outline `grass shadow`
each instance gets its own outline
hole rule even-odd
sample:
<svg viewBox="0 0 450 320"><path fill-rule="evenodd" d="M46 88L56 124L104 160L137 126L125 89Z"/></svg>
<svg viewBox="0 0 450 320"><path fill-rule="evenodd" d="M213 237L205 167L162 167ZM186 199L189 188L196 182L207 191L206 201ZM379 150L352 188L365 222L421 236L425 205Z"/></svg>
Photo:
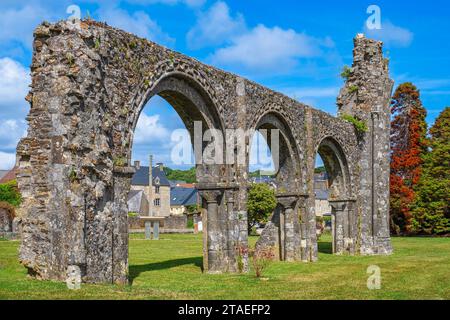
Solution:
<svg viewBox="0 0 450 320"><path fill-rule="evenodd" d="M203 257L189 257L191 258L186 258L169 260L141 265L129 265L129 276L130 284L132 284L135 278L139 276L141 273L149 271L161 270L168 269L184 265L193 264L203 270Z"/></svg>
<svg viewBox="0 0 450 320"><path fill-rule="evenodd" d="M332 253L332 243L330 242L318 242L318 250L320 253L329 254L331 255Z"/></svg>

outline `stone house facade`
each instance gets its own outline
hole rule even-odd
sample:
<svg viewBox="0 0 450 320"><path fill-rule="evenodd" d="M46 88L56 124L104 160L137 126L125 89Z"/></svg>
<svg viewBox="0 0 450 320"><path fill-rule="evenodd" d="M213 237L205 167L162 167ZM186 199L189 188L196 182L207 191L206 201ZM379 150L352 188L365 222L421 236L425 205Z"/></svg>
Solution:
<svg viewBox="0 0 450 320"><path fill-rule="evenodd" d="M170 216L170 184L164 172L164 168L162 162L153 167L150 174L148 166L137 166L136 173L133 175L131 183L131 191L143 191L148 200L148 210L147 215L164 217ZM152 185L151 189L149 182L152 178ZM145 216L145 212L138 212Z"/></svg>

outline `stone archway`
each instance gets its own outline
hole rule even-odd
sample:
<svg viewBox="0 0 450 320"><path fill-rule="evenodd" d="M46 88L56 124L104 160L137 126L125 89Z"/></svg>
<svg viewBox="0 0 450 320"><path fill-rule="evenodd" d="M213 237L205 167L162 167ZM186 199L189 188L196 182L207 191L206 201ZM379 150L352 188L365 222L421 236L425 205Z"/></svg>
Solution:
<svg viewBox="0 0 450 320"><path fill-rule="evenodd" d="M389 235L389 163L389 99L392 88L387 62L382 53L382 44L359 35L355 39L354 61L351 74L338 99L339 110L364 121L369 129L363 134L356 132L352 124L310 107L250 81L201 63L196 60L104 24L89 20L75 24L65 21L54 24L44 23L35 29L31 90L27 97L31 107L27 120L29 124L27 137L21 140L17 148L18 184L24 200L19 212L22 217L22 241L19 258L30 274L40 279L66 280L68 271L77 270L84 282L126 283L128 270L127 194L134 169L130 163L133 132L140 112L149 98L157 93L173 105L192 134L192 122L199 120L203 130L216 129L222 133L229 129L247 131L257 128L275 128L280 129L282 154L277 180L279 187L278 198L283 236L281 257L285 260L317 261L317 242L315 234L315 218L311 203L313 191L310 179L317 145L326 137L339 141L338 145L325 141L318 151L330 154L329 166L341 165L345 173L336 175L337 186L350 184L357 201L351 205L362 225L356 230L363 254L388 254L392 252ZM204 254L205 270L213 273L247 271L247 256L239 257L239 248L247 248L247 195L248 163L207 163L197 165L200 192L207 212ZM336 202L336 211L347 210L350 206ZM237 150L233 149L231 158L237 158ZM200 152L209 144L201 142ZM346 166L350 177L346 180Z"/></svg>
<svg viewBox="0 0 450 320"><path fill-rule="evenodd" d="M331 137L327 137L322 140L317 148L317 153L322 159L328 175L329 187L329 202L332 209L332 250L334 254L342 254L346 252L354 255L356 251L357 233L357 217L353 207L356 199L352 194L351 185L351 176L346 156L339 143Z"/></svg>
<svg viewBox="0 0 450 320"><path fill-rule="evenodd" d="M302 175L300 155L300 151L297 145L292 141L296 141L286 119L285 120L281 114L273 112L269 112L262 116L257 123L255 127L256 130L265 130L266 136L266 141L274 159L275 169L275 177L277 206L274 212L271 216L256 245L257 250L267 247L271 247L276 248L277 257L282 261L307 261L311 250L307 235L309 220L306 205L307 194L303 190L302 183L306 178ZM272 140L274 134L278 136Z"/></svg>

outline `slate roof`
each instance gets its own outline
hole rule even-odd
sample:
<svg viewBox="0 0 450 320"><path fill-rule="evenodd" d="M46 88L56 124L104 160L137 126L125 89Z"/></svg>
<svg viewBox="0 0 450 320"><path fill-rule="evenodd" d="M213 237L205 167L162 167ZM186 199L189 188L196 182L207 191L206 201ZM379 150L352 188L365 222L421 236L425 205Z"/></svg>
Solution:
<svg viewBox="0 0 450 320"><path fill-rule="evenodd" d="M181 206L196 205L197 203L197 193L198 193L197 189L193 188L186 188L176 187L171 189L171 194L170 205L173 206Z"/></svg>
<svg viewBox="0 0 450 320"><path fill-rule="evenodd" d="M141 166L139 170L137 170L133 176L131 185L145 186L149 186L149 167L147 166ZM170 183L166 176L164 171L161 171L159 167L153 167L152 170L153 180L152 184L155 186L156 185L155 181L158 177L159 179L159 185L162 186L166 186L170 187Z"/></svg>

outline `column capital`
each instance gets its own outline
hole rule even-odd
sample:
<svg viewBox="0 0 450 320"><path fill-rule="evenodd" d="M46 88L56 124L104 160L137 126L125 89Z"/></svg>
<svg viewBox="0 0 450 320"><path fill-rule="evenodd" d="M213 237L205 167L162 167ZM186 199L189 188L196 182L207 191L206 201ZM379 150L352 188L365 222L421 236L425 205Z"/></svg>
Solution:
<svg viewBox="0 0 450 320"><path fill-rule="evenodd" d="M277 202L282 205L285 210L294 208L298 200L298 197L294 197L292 196L290 197L277 197Z"/></svg>
<svg viewBox="0 0 450 320"><path fill-rule="evenodd" d="M336 211L343 211L346 207L348 203L348 201L346 200L329 200L329 203L333 210L334 209Z"/></svg>
<svg viewBox="0 0 450 320"><path fill-rule="evenodd" d="M208 204L209 203L216 203L220 200L218 198L222 195L224 191L219 189L208 189L204 190L199 190L200 196L206 200Z"/></svg>

